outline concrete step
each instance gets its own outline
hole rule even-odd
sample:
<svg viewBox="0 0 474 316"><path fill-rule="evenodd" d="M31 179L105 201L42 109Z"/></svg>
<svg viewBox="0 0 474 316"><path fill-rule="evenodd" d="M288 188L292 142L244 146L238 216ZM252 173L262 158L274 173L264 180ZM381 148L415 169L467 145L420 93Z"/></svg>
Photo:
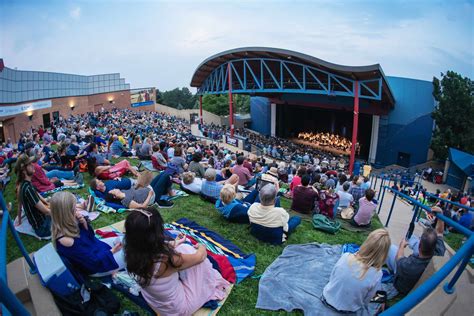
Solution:
<svg viewBox="0 0 474 316"><path fill-rule="evenodd" d="M456 271L455 268L452 273L427 297L408 313L406 315L434 315L453 316L472 315L472 300L474 296L474 286L472 274L472 270L466 269L462 274L455 286L455 292L452 294L447 294L442 288L444 284L450 280ZM433 257L433 258L421 278L417 285L418 286L430 277L434 273L440 269L450 258L448 255L444 257Z"/></svg>
<svg viewBox="0 0 474 316"><path fill-rule="evenodd" d="M49 290L42 285L39 277L37 274L33 275L29 273L29 267L25 259L22 257L12 262L7 265L7 271L8 285L10 289L18 298L22 302L26 308L33 316L37 315L46 316L60 316L61 314L55 303L52 295Z"/></svg>

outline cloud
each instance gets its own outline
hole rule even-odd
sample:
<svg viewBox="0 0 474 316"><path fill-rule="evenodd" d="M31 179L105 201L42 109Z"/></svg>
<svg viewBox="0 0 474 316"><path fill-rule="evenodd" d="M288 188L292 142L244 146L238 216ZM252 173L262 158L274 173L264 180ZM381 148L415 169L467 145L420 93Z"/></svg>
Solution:
<svg viewBox="0 0 474 316"><path fill-rule="evenodd" d="M132 5L130 1L119 1L112 7L108 1L84 1L79 5L69 5L59 1L57 7L40 5L9 9L12 13L0 22L0 53L9 65L26 70L43 70L90 75L104 73L119 72L133 88L155 86L162 90L172 89L178 86L187 86L196 67L209 56L237 47L260 46L277 47L301 52L338 64L354 65L381 64L385 74L429 80L442 71L451 69L474 78L473 53L472 5L437 5L421 10L416 2L412 11L407 9L406 3L375 6L379 2L370 0L357 4L328 1L316 3L297 1L292 5L282 1L269 2L238 1L233 0L215 6L215 1L204 1L207 5L190 1L138 1ZM95 12L101 20L81 12ZM351 10L354 5L358 10ZM73 18L77 23L70 23Z"/></svg>
<svg viewBox="0 0 474 316"><path fill-rule="evenodd" d="M76 20L78 20L81 16L81 9L80 7L76 7L72 9L69 13L70 17L71 17Z"/></svg>

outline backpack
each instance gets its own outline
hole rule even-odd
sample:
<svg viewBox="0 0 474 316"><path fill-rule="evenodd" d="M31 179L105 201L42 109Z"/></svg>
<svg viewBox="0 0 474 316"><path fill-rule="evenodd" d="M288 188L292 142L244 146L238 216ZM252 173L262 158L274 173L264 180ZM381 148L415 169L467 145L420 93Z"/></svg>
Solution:
<svg viewBox="0 0 474 316"><path fill-rule="evenodd" d="M312 219L312 223L315 229L317 229L328 233L335 234L340 229L341 225L338 221L333 221L329 219L325 216L321 214L315 214Z"/></svg>
<svg viewBox="0 0 474 316"><path fill-rule="evenodd" d="M113 315L119 312L120 306L120 301L113 291L101 283L89 280L86 280L81 290L77 290L71 294L63 296L57 294L53 292L53 297L56 304L63 316L82 316L105 315ZM86 303L83 297L84 289L89 292L90 298Z"/></svg>

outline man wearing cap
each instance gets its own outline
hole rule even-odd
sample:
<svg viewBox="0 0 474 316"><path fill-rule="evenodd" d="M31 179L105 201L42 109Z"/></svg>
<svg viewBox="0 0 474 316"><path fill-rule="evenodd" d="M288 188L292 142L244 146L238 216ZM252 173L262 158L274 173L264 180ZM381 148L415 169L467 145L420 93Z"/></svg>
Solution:
<svg viewBox="0 0 474 316"><path fill-rule="evenodd" d="M18 192L19 204L18 219L21 224L21 210L24 210L28 220L35 232L40 237L46 237L51 235L51 221L49 203L41 197L31 183L31 178L35 172L35 168L33 164L34 158L24 154L19 157L15 166L15 171L18 178L19 189Z"/></svg>

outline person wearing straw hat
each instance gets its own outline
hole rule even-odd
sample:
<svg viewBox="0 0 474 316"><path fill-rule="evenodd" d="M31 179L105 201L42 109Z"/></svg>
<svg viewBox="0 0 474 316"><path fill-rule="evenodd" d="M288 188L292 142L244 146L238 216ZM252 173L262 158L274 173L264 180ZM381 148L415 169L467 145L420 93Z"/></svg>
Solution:
<svg viewBox="0 0 474 316"><path fill-rule="evenodd" d="M42 237L46 237L51 235L51 221L49 203L39 195L37 191L31 183L31 179L35 172L35 168L33 164L35 157L30 157L24 153L18 159L15 166L15 172L17 175L17 197L19 202L18 215L18 224L21 224L22 210L23 209L29 222L33 228L37 236Z"/></svg>

